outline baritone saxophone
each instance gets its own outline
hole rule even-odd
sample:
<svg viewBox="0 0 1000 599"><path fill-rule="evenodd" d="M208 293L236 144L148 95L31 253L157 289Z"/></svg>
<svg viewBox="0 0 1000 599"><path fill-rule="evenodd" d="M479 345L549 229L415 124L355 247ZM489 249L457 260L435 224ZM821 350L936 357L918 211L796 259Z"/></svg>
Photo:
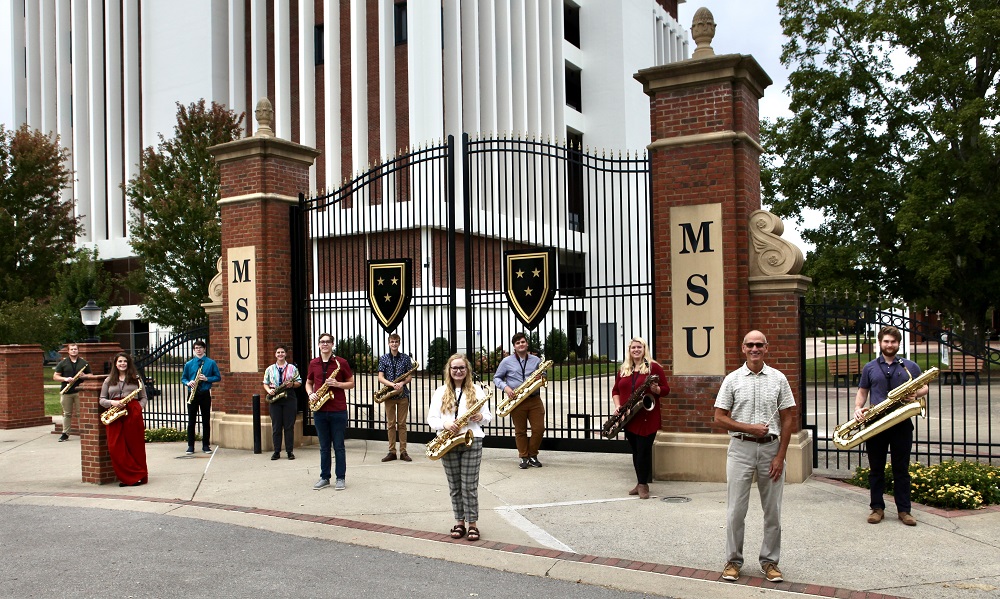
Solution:
<svg viewBox="0 0 1000 599"><path fill-rule="evenodd" d="M886 400L872 407L859 419L853 419L837 427L834 432L833 439L835 445L840 449L846 450L854 447L896 424L917 415L924 417L926 404L923 398L906 399L912 394L939 376L941 371L936 367L932 367L914 379L908 368L909 380L889 392Z"/></svg>

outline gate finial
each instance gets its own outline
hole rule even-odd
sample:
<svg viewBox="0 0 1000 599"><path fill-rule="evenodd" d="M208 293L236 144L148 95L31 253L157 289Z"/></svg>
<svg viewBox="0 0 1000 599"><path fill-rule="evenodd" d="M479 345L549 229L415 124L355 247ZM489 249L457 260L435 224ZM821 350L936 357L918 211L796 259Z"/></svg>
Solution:
<svg viewBox="0 0 1000 599"><path fill-rule="evenodd" d="M696 41L697 46L691 57L693 59L698 59L716 56L711 44L715 35L716 27L714 17L709 9L702 7L695 12L691 28L692 38Z"/></svg>
<svg viewBox="0 0 1000 599"><path fill-rule="evenodd" d="M276 137L271 126L273 124L274 114L272 106L269 100L265 97L260 99L256 104L255 115L258 125L257 132L253 135L256 137Z"/></svg>

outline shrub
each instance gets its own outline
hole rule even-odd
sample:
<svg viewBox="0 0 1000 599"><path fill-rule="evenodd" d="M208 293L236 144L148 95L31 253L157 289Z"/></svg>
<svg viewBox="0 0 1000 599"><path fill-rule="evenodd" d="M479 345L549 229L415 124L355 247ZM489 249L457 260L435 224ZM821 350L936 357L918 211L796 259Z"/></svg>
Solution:
<svg viewBox="0 0 1000 599"><path fill-rule="evenodd" d="M915 502L935 507L965 509L975 509L983 505L991 505L1000 504L1000 468L970 461L960 462L949 460L933 466L925 466L913 462L908 466L911 477L911 499ZM858 467L854 476L845 481L851 484L870 489L870 469ZM892 478L891 464L886 464L886 491L892 493Z"/></svg>
<svg viewBox="0 0 1000 599"><path fill-rule="evenodd" d="M568 356L568 360L571 362L576 362L578 358L576 352L574 351L570 351Z"/></svg>
<svg viewBox="0 0 1000 599"><path fill-rule="evenodd" d="M370 356L372 353L371 347L361 334L356 336L338 340L334 349L334 354L347 360L352 370L358 371L359 357L364 356Z"/></svg>
<svg viewBox="0 0 1000 599"><path fill-rule="evenodd" d="M371 354L355 354L352 366L352 370L356 373L372 374L377 372L378 359Z"/></svg>
<svg viewBox="0 0 1000 599"><path fill-rule="evenodd" d="M527 338L529 345L528 349L529 353L535 354L539 356L543 356L543 350L541 342L540 337L537 331L531 333L527 335Z"/></svg>
<svg viewBox="0 0 1000 599"><path fill-rule="evenodd" d="M568 340L567 336L561 329L553 328L546 338L545 347L545 354L546 358L551 360L555 363L560 363L565 361L568 355Z"/></svg>
<svg viewBox="0 0 1000 599"><path fill-rule="evenodd" d="M445 337L437 337L431 341L429 346L427 362L425 366L426 371L430 372L436 375L442 372L447 361L451 354L451 349L450 342Z"/></svg>
<svg viewBox="0 0 1000 599"><path fill-rule="evenodd" d="M171 442L186 441L187 437L186 432L171 428L161 427L162 428L150 429L145 430L145 440L147 443L158 442Z"/></svg>
<svg viewBox="0 0 1000 599"><path fill-rule="evenodd" d="M491 374L495 372L500 362L505 357L509 354L503 350L502 346L497 346L492 352L488 352L483 348L475 352L472 358L472 363L474 371L479 372L485 372Z"/></svg>

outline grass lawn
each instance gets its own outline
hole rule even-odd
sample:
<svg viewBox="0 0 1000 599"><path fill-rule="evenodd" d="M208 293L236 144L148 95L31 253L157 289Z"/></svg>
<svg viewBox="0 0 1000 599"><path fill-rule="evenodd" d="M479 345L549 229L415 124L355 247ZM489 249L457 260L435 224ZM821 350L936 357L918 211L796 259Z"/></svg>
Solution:
<svg viewBox="0 0 1000 599"><path fill-rule="evenodd" d="M828 358L816 358L806 360L806 380L810 382L828 382L829 374L829 370L827 364ZM936 353L919 353L910 356L910 359L916 362L924 372L931 367L940 367L940 356ZM858 364L857 371L860 372L860 369L869 361L866 356L859 357L855 354L849 354L852 364ZM830 356L829 360L835 360L836 356Z"/></svg>
<svg viewBox="0 0 1000 599"><path fill-rule="evenodd" d="M62 408L59 399L59 388L57 387L48 387L44 388L44 393L45 415L58 415L62 414ZM45 385L58 385L53 379L54 367L50 366L43 367L43 376Z"/></svg>
<svg viewBox="0 0 1000 599"><path fill-rule="evenodd" d="M568 364L564 364L554 365L548 372L548 379L555 381L566 380L583 376L597 376L609 374L613 374L617 369L618 365L614 363L586 363Z"/></svg>

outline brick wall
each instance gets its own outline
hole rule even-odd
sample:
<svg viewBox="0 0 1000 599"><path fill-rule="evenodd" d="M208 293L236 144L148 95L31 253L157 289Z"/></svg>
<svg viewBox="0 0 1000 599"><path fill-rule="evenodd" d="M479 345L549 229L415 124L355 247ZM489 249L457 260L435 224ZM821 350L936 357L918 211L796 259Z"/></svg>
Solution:
<svg viewBox="0 0 1000 599"><path fill-rule="evenodd" d="M52 420L50 416L45 416L44 401L43 353L40 345L2 345L0 349L0 422L0 429L8 429L23 428L51 424Z"/></svg>
<svg viewBox="0 0 1000 599"><path fill-rule="evenodd" d="M82 481L86 483L102 484L113 483L116 479L108 449L106 426L100 422L100 415L103 410L98 401L103 382L99 380L90 380L79 384L78 425L80 432Z"/></svg>

